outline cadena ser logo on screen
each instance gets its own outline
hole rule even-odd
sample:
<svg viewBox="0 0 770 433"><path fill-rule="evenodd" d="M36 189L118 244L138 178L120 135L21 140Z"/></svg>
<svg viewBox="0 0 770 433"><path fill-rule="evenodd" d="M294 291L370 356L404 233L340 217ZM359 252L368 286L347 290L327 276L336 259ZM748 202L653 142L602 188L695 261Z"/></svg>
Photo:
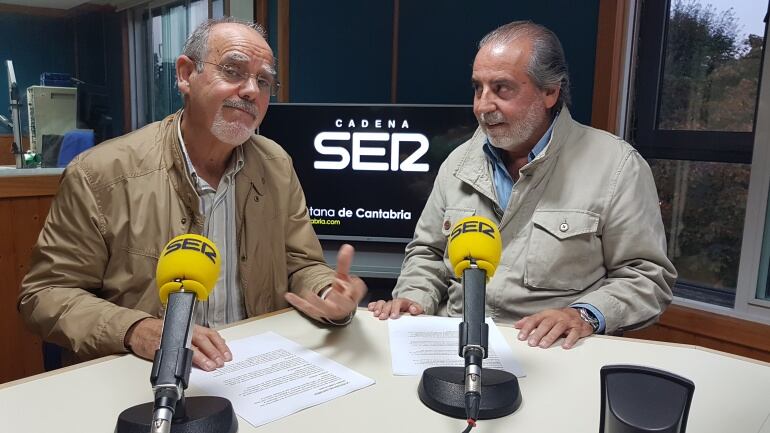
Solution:
<svg viewBox="0 0 770 433"><path fill-rule="evenodd" d="M342 170L350 166L355 171L386 171L427 172L430 164L418 161L428 152L429 142L427 137L420 133L409 132L409 124L407 120L384 119L336 119L334 123L335 131L326 131L318 133L313 141L316 152L328 158L314 160L314 168L320 170ZM402 152L412 152L402 159ZM369 129L365 132L355 130L356 128ZM398 128L399 132L392 132ZM370 131L373 129L382 131Z"/></svg>

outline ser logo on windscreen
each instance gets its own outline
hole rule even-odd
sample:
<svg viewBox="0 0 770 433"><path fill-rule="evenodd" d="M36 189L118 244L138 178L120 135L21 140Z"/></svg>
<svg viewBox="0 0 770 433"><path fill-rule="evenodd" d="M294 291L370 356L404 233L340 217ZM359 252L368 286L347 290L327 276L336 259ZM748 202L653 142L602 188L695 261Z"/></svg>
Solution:
<svg viewBox="0 0 770 433"><path fill-rule="evenodd" d="M425 172L429 171L429 164L418 161L427 153L429 146L429 141L426 136L420 133L404 132L371 132L325 131L317 134L314 140L314 147L318 154L333 158L314 161L314 168L321 170L342 170L350 166L355 171L388 171ZM385 122L379 119L369 122L366 118L357 123L353 118L346 123L341 119L337 119L334 127L363 128L373 127L379 129L385 126L390 129L396 128L397 124L396 120L389 120ZM408 121L402 120L398 126L402 129L409 129ZM406 149L414 149L409 155L402 159L402 153Z"/></svg>

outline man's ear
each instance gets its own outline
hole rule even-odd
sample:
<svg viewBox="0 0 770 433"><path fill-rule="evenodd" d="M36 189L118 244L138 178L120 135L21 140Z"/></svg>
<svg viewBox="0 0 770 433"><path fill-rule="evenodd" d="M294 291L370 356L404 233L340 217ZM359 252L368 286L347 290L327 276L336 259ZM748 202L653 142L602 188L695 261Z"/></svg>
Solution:
<svg viewBox="0 0 770 433"><path fill-rule="evenodd" d="M193 74L196 73L196 63L186 55L180 55L176 61L176 72L177 86L180 92L184 95L188 95L190 91L190 79Z"/></svg>
<svg viewBox="0 0 770 433"><path fill-rule="evenodd" d="M543 101L546 108L550 110L557 102L560 94L560 87L547 87L543 92Z"/></svg>

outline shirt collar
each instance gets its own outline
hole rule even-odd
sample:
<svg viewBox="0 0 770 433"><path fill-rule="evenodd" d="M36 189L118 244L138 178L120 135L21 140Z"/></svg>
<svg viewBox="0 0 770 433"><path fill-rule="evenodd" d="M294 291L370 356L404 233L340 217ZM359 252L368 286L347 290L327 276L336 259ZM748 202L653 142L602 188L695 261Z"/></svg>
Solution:
<svg viewBox="0 0 770 433"><path fill-rule="evenodd" d="M181 118L183 115L183 110L180 114L180 119L177 123L177 130L178 138L188 172L193 180L196 187L200 187L201 182L205 183L205 180L199 178L188 154L181 132ZM245 163L243 150L242 146L236 147L235 160L234 164L231 162L225 173L225 176L230 176L234 175L242 168Z"/></svg>
<svg viewBox="0 0 770 433"><path fill-rule="evenodd" d="M550 141L556 120L554 119L545 133L536 144L530 152L528 156L528 162L530 162L539 156L545 149ZM484 152L492 161L505 167L502 156L502 150L493 146L490 142L488 138L486 138L484 146Z"/></svg>

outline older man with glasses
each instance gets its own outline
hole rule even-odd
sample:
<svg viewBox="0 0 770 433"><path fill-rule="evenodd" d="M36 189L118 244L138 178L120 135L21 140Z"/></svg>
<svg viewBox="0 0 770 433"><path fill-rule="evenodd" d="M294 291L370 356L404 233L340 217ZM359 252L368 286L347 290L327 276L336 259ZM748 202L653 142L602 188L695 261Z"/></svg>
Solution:
<svg viewBox="0 0 770 433"><path fill-rule="evenodd" d="M325 264L322 251L309 220L304 195L289 157L278 144L254 133L278 89L273 55L261 26L226 18L204 22L192 33L176 63L177 85L184 99L184 108L163 120L99 146L77 157L65 170L58 193L32 255L30 270L23 282L18 307L26 323L46 340L64 347L68 362L128 351L149 359L160 344L162 309L154 279L158 255L167 241L185 232L206 235L220 248L222 271L210 298L198 307L193 337L194 365L208 371L222 366L233 357L224 341L213 328L292 305L315 320L334 325L348 324L366 290L364 282L348 273L353 254L352 246L340 248L337 273Z"/></svg>

